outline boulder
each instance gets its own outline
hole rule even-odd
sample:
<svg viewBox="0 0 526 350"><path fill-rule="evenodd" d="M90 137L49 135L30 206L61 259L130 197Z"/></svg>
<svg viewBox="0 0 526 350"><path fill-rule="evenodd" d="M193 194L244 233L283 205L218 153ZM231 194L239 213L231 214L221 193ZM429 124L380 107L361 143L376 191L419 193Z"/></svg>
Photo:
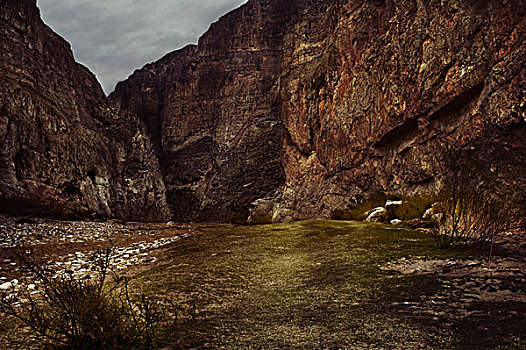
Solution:
<svg viewBox="0 0 526 350"><path fill-rule="evenodd" d="M374 208L367 216L366 221L369 222L379 222L383 220L387 216L388 210L383 207L376 207L378 208Z"/></svg>

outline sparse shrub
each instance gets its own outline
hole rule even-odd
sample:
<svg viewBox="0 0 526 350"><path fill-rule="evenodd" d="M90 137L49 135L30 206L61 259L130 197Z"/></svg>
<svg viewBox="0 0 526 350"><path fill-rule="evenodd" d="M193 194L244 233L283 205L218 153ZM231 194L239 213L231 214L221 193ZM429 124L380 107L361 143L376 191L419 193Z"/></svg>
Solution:
<svg viewBox="0 0 526 350"><path fill-rule="evenodd" d="M443 214L443 218L433 230L433 232L440 247L463 246L490 242L492 247L495 236L502 233L512 231L520 228L520 209L516 206L518 199L511 196L507 198L502 198L492 191L497 188L501 180L498 173L492 169L492 159L489 155L473 147L465 149L457 149L453 146L434 149L436 156L436 166L439 167L442 178L442 185L435 211Z"/></svg>
<svg viewBox="0 0 526 350"><path fill-rule="evenodd" d="M27 248L16 250L14 255L24 269L27 277L27 282L34 283L34 289L11 290L0 297L0 313L19 324L29 332L30 336L47 348L61 349L148 349L152 347L154 334L161 321L161 313L157 303L144 295L132 296L129 291L129 278L119 276L110 269L110 262L112 258L112 248L96 252L91 260L95 276L88 278L77 278L71 273L57 276L51 265L33 257Z"/></svg>

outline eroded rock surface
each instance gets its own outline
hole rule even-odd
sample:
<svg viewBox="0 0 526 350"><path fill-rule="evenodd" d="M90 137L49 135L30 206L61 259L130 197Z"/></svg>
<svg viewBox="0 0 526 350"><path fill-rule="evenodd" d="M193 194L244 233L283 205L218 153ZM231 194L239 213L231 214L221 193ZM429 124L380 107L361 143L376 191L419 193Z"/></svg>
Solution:
<svg viewBox="0 0 526 350"><path fill-rule="evenodd" d="M134 73L127 81L119 84L110 98L120 107L137 114L145 122L156 145L167 188L167 198L174 211L174 219L228 220L238 217L246 217L249 204L280 186L284 181L281 159L281 136L283 129L280 117L279 80L281 72L283 37L297 10L296 1L252 1L222 18L199 40L199 44L174 52Z"/></svg>
<svg viewBox="0 0 526 350"><path fill-rule="evenodd" d="M333 211L355 202L357 197L381 191L409 193L436 189L441 183L441 169L436 160L444 148L473 150L482 161L477 171L488 171L496 180L490 187L515 202L526 189L526 133L526 5L523 0L451 1L429 0L374 1L320 0L252 0L214 23L195 46L188 46L136 71L128 80L119 84L107 103L98 83L88 70L74 62L69 45L41 22L35 1L2 1L0 138L4 146L0 154L0 185L3 210L31 206L61 215L99 215L146 220L167 218L170 207L174 220L243 221L252 209L251 222L269 218L276 222L330 216Z"/></svg>
<svg viewBox="0 0 526 350"><path fill-rule="evenodd" d="M107 104L105 95L95 77L88 69L75 62L70 45L42 22L35 0L1 0L0 8L0 145L0 210L11 214L50 215L57 217L113 217L151 221L164 220L169 217L163 181L152 146L138 119L128 113L121 112Z"/></svg>
<svg viewBox="0 0 526 350"><path fill-rule="evenodd" d="M292 29L286 42L294 43L284 55L286 62L281 64L287 68L281 78L281 117L286 130L283 142L283 162L286 174L286 188L278 209L278 219L291 215L298 219L319 215L328 216L335 206L344 206L353 196L380 190L407 192L428 190L438 186L438 171L433 162L441 146L479 149L489 155L485 160L489 168L493 161L506 163L500 169L499 177L510 192L520 193L524 188L524 180L515 176L524 172L525 139L526 67L525 22L526 4L521 1L408 1L333 1L327 10L312 17L304 16Z"/></svg>
<svg viewBox="0 0 526 350"><path fill-rule="evenodd" d="M222 18L201 38L197 46L189 46L139 70L118 86L111 98L118 106L136 113L147 124L160 158L172 207L184 208L177 216L188 219L197 215L202 218L219 219L242 212L250 201L262 198L278 188L275 199L258 202L266 207L254 209L277 222L329 216L334 209L344 207L357 196L382 190L403 192L426 191L440 186L439 172L433 162L440 147L479 148L501 166L488 161L487 166L499 170L500 184L510 193L518 193L525 188L524 178L516 175L525 172L526 36L526 4L521 0L493 1L273 1L251 0L246 5ZM265 208L273 202L270 212Z"/></svg>

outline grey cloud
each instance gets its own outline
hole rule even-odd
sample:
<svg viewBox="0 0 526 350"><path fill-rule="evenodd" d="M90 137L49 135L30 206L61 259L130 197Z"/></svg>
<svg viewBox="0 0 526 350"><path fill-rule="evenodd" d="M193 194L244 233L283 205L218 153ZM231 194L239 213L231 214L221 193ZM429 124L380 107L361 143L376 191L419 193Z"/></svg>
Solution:
<svg viewBox="0 0 526 350"><path fill-rule="evenodd" d="M90 68L98 77L106 92L111 92L117 82L123 80L136 69L190 43L196 43L198 38L210 25L222 15L246 2L246 0L80 0L38 0L38 4L45 22L70 42L77 60Z"/></svg>

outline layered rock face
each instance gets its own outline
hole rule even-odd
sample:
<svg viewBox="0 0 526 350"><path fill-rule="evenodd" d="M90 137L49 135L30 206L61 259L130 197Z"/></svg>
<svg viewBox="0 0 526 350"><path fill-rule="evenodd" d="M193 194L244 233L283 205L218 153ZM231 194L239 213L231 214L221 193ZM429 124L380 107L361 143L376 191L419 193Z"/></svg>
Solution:
<svg viewBox="0 0 526 350"><path fill-rule="evenodd" d="M474 149L486 155L487 168L497 172L498 184L508 196L526 191L524 176L526 156L525 126L526 80L526 3L519 1L407 1L340 1L332 3L324 14L296 23L285 42L294 43L284 55L281 95L281 118L286 129L283 145L283 162L286 173L286 186L274 210L274 217L277 221L329 215L332 208L345 206L352 197L377 191L407 192L426 191L440 186L440 166L436 167L436 154L445 149Z"/></svg>
<svg viewBox="0 0 526 350"><path fill-rule="evenodd" d="M479 149L488 156L487 165L496 172L505 193L512 194L525 190L525 175L526 31L526 4L523 0L447 1L436 0L366 1L274 1L252 0L213 25L197 44L173 53L135 73L125 82L120 84L110 98L119 106L137 114L147 124L161 161L171 207L180 209L178 218L192 218L199 212L201 218L223 219L244 209L252 199L268 197L255 202L257 215L272 215L275 222L329 216L331 211L345 206L356 198L378 191L404 192L429 191L440 186L440 166L436 166L436 155L444 149Z"/></svg>
<svg viewBox="0 0 526 350"><path fill-rule="evenodd" d="M93 74L75 62L68 44L41 22L35 0L1 1L0 95L0 210L15 213L48 213L56 216L115 217L138 220L199 220L222 221L245 218L252 207L252 219L271 216L274 222L331 216L331 212L375 191L406 193L439 189L441 182L440 154L445 150L469 151L478 157L477 171L488 171L496 179L489 189L511 198L526 192L526 41L526 4L523 0L447 1L438 0L362 1L336 0L253 0L215 22L196 46L188 46L142 68L118 86L108 102Z"/></svg>
<svg viewBox="0 0 526 350"><path fill-rule="evenodd" d="M135 113L147 124L158 153L167 187L167 198L177 220L228 220L245 216L250 203L276 189L285 181L281 161L281 143L282 125L280 117L279 80L281 72L283 36L297 10L296 1L282 1L252 1L222 18L200 39L198 46L190 46L170 54L136 72L126 81L119 84L110 98L121 108Z"/></svg>
<svg viewBox="0 0 526 350"><path fill-rule="evenodd" d="M35 0L1 0L0 5L0 148L0 211L16 215L51 215L57 217L116 217L126 219L154 221L169 219L169 213L164 194L164 184L151 142L136 117L109 106L101 88L93 74L74 60L69 44L41 21Z"/></svg>

